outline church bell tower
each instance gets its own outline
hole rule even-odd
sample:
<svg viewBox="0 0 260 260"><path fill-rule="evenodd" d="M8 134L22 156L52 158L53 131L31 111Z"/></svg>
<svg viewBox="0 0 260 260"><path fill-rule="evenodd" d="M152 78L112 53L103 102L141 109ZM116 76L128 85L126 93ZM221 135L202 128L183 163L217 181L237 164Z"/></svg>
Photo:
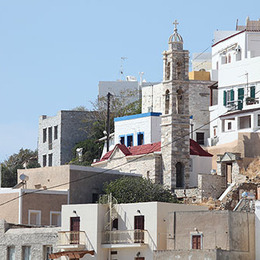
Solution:
<svg viewBox="0 0 260 260"><path fill-rule="evenodd" d="M175 26L173 34L169 37L168 46L168 50L163 52L163 91L162 96L163 112L161 116L161 148L162 156L163 178L163 184L170 189L173 190L177 188L189 188L190 166L190 132L189 109L189 80L188 76L189 68L189 51L183 49L183 40L181 36L177 31L177 22L175 19L174 26Z"/></svg>

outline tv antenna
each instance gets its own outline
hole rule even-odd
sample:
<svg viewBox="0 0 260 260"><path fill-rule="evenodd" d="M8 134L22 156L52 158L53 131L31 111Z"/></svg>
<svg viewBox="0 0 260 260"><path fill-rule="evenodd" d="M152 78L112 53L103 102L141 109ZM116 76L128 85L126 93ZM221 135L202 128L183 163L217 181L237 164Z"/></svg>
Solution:
<svg viewBox="0 0 260 260"><path fill-rule="evenodd" d="M121 57L120 73L120 80L122 80L122 76L124 75L123 65L124 61L128 58L126 57Z"/></svg>

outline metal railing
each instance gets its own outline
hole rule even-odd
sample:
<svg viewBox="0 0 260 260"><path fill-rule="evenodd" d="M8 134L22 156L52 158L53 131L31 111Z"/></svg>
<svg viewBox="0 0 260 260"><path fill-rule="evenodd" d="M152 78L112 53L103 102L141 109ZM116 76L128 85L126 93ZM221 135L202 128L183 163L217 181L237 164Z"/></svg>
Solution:
<svg viewBox="0 0 260 260"><path fill-rule="evenodd" d="M113 231L106 231L102 233L102 244L129 244L140 243L147 244L148 242L148 234L146 230L142 230L136 229L134 230L127 230L123 231L119 230Z"/></svg>
<svg viewBox="0 0 260 260"><path fill-rule="evenodd" d="M84 231L61 231L59 232L58 233L58 246L67 246L72 245L70 246L77 245L86 245L87 247L88 241L87 237Z"/></svg>

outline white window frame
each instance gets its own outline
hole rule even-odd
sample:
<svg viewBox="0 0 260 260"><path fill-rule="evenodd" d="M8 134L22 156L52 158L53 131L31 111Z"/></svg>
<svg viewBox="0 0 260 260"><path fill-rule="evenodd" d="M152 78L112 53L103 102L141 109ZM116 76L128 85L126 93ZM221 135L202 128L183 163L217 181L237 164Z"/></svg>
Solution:
<svg viewBox="0 0 260 260"><path fill-rule="evenodd" d="M33 225L35 224L31 224L30 219L31 221L31 213L35 214L36 212L38 215L38 219L36 219L36 225L39 225L37 226L41 225L41 210L29 210L28 213L28 223L29 225Z"/></svg>
<svg viewBox="0 0 260 260"><path fill-rule="evenodd" d="M52 216L55 214L60 216L58 226L61 226L61 211L50 211L50 225L54 225L52 223Z"/></svg>

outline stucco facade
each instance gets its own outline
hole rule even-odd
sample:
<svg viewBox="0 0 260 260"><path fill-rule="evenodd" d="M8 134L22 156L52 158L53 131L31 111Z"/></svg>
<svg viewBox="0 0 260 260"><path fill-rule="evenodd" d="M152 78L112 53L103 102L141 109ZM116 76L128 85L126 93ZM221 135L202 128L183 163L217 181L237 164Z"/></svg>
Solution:
<svg viewBox="0 0 260 260"><path fill-rule="evenodd" d="M174 257L184 259L208 259L212 260L219 259L239 259L243 260L254 259L255 253L255 240L254 242L255 231L254 227L255 223L254 214L242 212L223 211L193 212L178 212L170 213L169 217L167 243L167 249L172 251L158 252L155 253L156 257L155 259L171 259Z"/></svg>
<svg viewBox="0 0 260 260"><path fill-rule="evenodd" d="M111 257L110 259L118 259L131 260L138 256L147 259L153 259L153 251L166 249L167 218L169 212L183 210L192 211L196 209L201 210L207 210L207 208L202 206L196 206L177 204L154 202L143 203L115 204L113 210L114 217L118 219L118 227L110 231L106 228L109 209L108 205L91 204L83 205L68 205L63 207L62 212L62 227L61 232L70 231L71 224L71 218L78 216L80 219L80 231L85 232L86 242L84 250L94 250L94 257L87 254L81 259L86 259L101 260L109 258L109 253ZM144 220L143 242L142 243L135 241L138 235L134 236L134 231L136 228L135 218L139 216ZM59 250L65 250L65 247L59 246L59 240L58 243ZM108 241L109 236L108 235L111 231L111 240ZM113 251L113 255L110 253Z"/></svg>
<svg viewBox="0 0 260 260"><path fill-rule="evenodd" d="M0 202L5 204L1 206L0 219L4 219L10 223L20 224L37 225L49 225L60 226L61 210L61 206L68 203L68 191L54 191L42 190L16 189L2 188L0 191Z"/></svg>

